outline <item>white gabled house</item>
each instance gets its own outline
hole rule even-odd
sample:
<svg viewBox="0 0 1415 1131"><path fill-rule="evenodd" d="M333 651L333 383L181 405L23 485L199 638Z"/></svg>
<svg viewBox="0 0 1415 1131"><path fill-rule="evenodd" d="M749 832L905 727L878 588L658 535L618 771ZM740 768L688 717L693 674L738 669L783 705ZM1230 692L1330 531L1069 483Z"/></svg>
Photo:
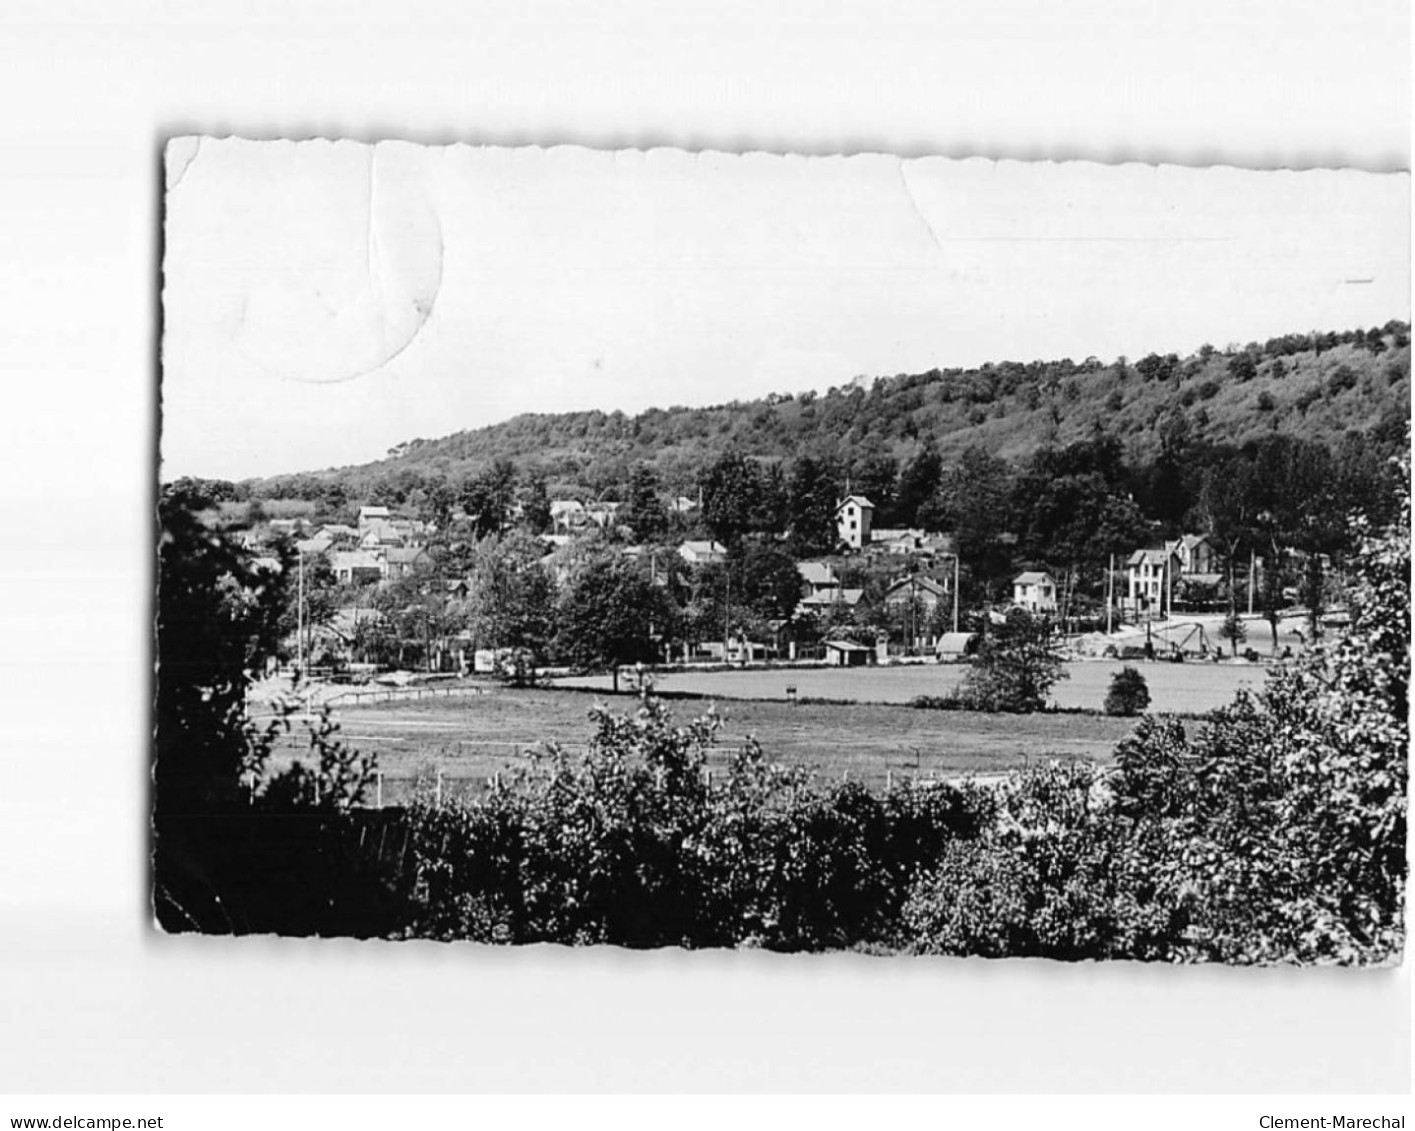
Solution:
<svg viewBox="0 0 1415 1131"><path fill-rule="evenodd" d="M1189 534L1175 541L1166 543L1166 548L1177 555L1180 565L1181 576L1188 577L1197 575L1218 577L1216 555L1207 534L1194 535Z"/></svg>
<svg viewBox="0 0 1415 1131"><path fill-rule="evenodd" d="M1127 592L1125 607L1131 614L1157 613L1168 609L1174 585L1179 581L1182 569L1182 559L1172 546L1162 548L1135 550L1127 560Z"/></svg>
<svg viewBox="0 0 1415 1131"><path fill-rule="evenodd" d="M836 515L839 540L854 549L859 550L870 543L874 504L864 496L850 495L839 504Z"/></svg>
<svg viewBox="0 0 1415 1131"><path fill-rule="evenodd" d="M1058 606L1056 580L1046 571L1026 571L1015 577L1013 584L1013 604L1034 614L1055 613Z"/></svg>
<svg viewBox="0 0 1415 1131"><path fill-rule="evenodd" d="M716 541L685 541L678 548L679 555L688 565L699 565L726 562L726 548L720 543Z"/></svg>

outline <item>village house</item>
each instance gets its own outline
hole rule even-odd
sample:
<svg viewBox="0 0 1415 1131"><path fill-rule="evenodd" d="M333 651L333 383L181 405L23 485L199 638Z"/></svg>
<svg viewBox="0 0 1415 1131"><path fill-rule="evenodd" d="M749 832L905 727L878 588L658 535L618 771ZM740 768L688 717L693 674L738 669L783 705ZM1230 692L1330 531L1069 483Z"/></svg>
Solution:
<svg viewBox="0 0 1415 1131"><path fill-rule="evenodd" d="M418 547L406 547L401 546L388 549L383 556L386 566L385 575L389 580L407 576L431 565L432 559L425 549Z"/></svg>
<svg viewBox="0 0 1415 1131"><path fill-rule="evenodd" d="M726 548L720 543L716 541L685 541L678 548L679 555L688 565L697 565L721 563L726 561Z"/></svg>
<svg viewBox="0 0 1415 1131"><path fill-rule="evenodd" d="M361 529L375 522L388 521L391 517L390 509L384 506L365 505L360 507L358 515L358 524Z"/></svg>
<svg viewBox="0 0 1415 1131"><path fill-rule="evenodd" d="M949 590L946 585L927 576L918 574L897 580L887 588L883 600L886 605L897 608L907 606L911 601L916 603L930 617L937 608L940 602L947 602Z"/></svg>
<svg viewBox="0 0 1415 1131"><path fill-rule="evenodd" d="M563 529L568 532L583 526L589 521L584 505L576 500L555 500L550 503L550 514L553 526L556 531Z"/></svg>
<svg viewBox="0 0 1415 1131"><path fill-rule="evenodd" d="M874 506L865 496L850 495L839 504L836 515L839 540L857 551L870 543L871 537L871 529Z"/></svg>
<svg viewBox="0 0 1415 1131"><path fill-rule="evenodd" d="M594 502L585 507L585 516L602 529L606 528L615 524L621 504L614 502Z"/></svg>
<svg viewBox="0 0 1415 1131"><path fill-rule="evenodd" d="M351 551L336 551L330 556L331 565L337 581L342 584L364 584L381 581L386 576L386 564L380 555L367 550L355 550Z"/></svg>
<svg viewBox="0 0 1415 1131"><path fill-rule="evenodd" d="M844 588L839 586L823 589L817 593L808 595L799 602L795 611L797 617L804 614L823 615L832 611L850 611L857 607L862 599L865 591L861 588Z"/></svg>
<svg viewBox="0 0 1415 1131"><path fill-rule="evenodd" d="M343 547L355 545L359 539L359 531L347 524L327 523L321 527L315 537L327 537L332 545Z"/></svg>
<svg viewBox="0 0 1415 1131"><path fill-rule="evenodd" d="M295 548L299 554L307 556L321 554L332 548L334 541L332 537L322 531L309 538L300 540L295 543Z"/></svg>
<svg viewBox="0 0 1415 1131"><path fill-rule="evenodd" d="M302 518L292 519L273 519L269 521L268 526L273 533L286 536L293 536L302 532L308 524L306 520Z"/></svg>
<svg viewBox="0 0 1415 1131"><path fill-rule="evenodd" d="M1051 575L1044 571L1025 571L1013 580L1013 604L1034 614L1056 612L1058 606L1057 595L1057 584Z"/></svg>
<svg viewBox="0 0 1415 1131"><path fill-rule="evenodd" d="M803 561L797 564L797 569L807 588L807 596L814 597L824 594L831 595L839 583L829 562Z"/></svg>
<svg viewBox="0 0 1415 1131"><path fill-rule="evenodd" d="M1186 535L1175 541L1166 543L1165 548L1175 554L1179 560L1181 576L1208 575L1218 578L1216 555L1207 535Z"/></svg>
<svg viewBox="0 0 1415 1131"><path fill-rule="evenodd" d="M881 549L889 554L905 555L919 552L923 546L926 533L920 529L890 528L872 528L870 537L871 549Z"/></svg>
<svg viewBox="0 0 1415 1131"><path fill-rule="evenodd" d="M361 549L370 551L379 549L404 546L406 542L405 535L390 521L380 520L368 524L362 528L362 534L359 544Z"/></svg>
<svg viewBox="0 0 1415 1131"><path fill-rule="evenodd" d="M1123 608L1136 616L1148 613L1157 614L1169 608L1173 585L1180 579L1181 565L1178 553L1167 548L1135 550L1127 560L1127 595Z"/></svg>

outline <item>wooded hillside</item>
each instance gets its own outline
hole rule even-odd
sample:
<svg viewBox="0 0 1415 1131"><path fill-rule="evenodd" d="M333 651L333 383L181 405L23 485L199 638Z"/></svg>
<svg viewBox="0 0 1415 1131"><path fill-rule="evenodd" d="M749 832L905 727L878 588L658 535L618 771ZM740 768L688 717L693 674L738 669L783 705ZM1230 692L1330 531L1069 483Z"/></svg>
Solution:
<svg viewBox="0 0 1415 1131"><path fill-rule="evenodd" d="M1162 450L1166 437L1181 433L1189 443L1239 445L1273 432L1334 445L1349 432L1385 432L1399 439L1410 412L1409 326L1393 321L1378 329L1294 334L1242 346L1204 347L1188 357L1151 355L1138 359L1013 362L861 379L823 393L784 393L716 406L652 408L633 417L617 411L528 414L492 426L401 444L385 459L363 466L287 475L243 484L239 495L320 499L331 493L398 504L433 480L454 485L504 459L514 462L521 475L544 480L551 495L621 498L636 464L649 463L666 491L693 494L707 468L729 449L766 462L810 456L838 468L843 476L869 479L868 465L884 458L903 465L931 440L946 464L974 446L1014 462L1047 447L1060 447L1104 433L1121 441L1130 463L1148 463Z"/></svg>

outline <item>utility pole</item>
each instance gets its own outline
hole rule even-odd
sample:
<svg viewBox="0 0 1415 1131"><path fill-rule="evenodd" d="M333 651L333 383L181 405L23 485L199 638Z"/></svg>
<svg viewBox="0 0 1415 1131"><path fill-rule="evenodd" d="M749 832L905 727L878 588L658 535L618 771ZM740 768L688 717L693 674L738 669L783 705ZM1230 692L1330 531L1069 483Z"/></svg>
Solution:
<svg viewBox="0 0 1415 1131"><path fill-rule="evenodd" d="M304 670L304 623L303 619L304 607L304 572L303 551L299 551L298 577L297 588L297 671L303 678Z"/></svg>
<svg viewBox="0 0 1415 1131"><path fill-rule="evenodd" d="M1107 635L1111 634L1113 621L1114 571L1114 552L1109 555L1109 565L1107 577L1107 608L1106 629Z"/></svg>
<svg viewBox="0 0 1415 1131"><path fill-rule="evenodd" d="M955 552L954 557L955 561L953 595L953 608L952 629L954 634L959 633L959 555Z"/></svg>
<svg viewBox="0 0 1415 1131"><path fill-rule="evenodd" d="M1250 548L1250 568L1248 586L1248 615L1252 617L1254 610L1255 565L1255 551Z"/></svg>
<svg viewBox="0 0 1415 1131"><path fill-rule="evenodd" d="M730 645L730 587L731 581L730 570L726 574L726 582L723 614L724 618L723 638L724 648L723 660L725 664L729 659L728 653Z"/></svg>

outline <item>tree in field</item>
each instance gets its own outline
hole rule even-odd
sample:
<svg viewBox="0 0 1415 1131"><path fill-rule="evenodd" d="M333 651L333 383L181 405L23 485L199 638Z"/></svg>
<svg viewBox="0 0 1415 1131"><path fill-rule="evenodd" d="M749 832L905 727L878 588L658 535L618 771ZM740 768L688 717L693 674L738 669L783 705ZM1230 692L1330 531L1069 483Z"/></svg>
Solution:
<svg viewBox="0 0 1415 1131"><path fill-rule="evenodd" d="M548 486L544 473L535 472L528 476L522 488L520 499L523 510L523 526L530 534L539 534L549 529L552 524Z"/></svg>
<svg viewBox="0 0 1415 1131"><path fill-rule="evenodd" d="M735 603L744 606L762 620L790 620L803 594L804 582L793 557L783 549L768 543L744 543L730 553L727 566L732 581Z"/></svg>
<svg viewBox="0 0 1415 1131"><path fill-rule="evenodd" d="M789 530L791 545L798 556L805 557L831 552L839 539L835 516L838 501L835 477L827 465L809 456L801 456L793 466L789 483Z"/></svg>
<svg viewBox="0 0 1415 1131"><path fill-rule="evenodd" d="M559 652L569 664L584 671L611 670L616 693L620 665L654 661L659 657L661 642L672 638L677 612L663 590L633 565L618 558L604 557L588 561L571 581L558 606L556 644Z"/></svg>
<svg viewBox="0 0 1415 1131"><path fill-rule="evenodd" d="M1013 471L1006 461L975 445L965 450L958 464L945 473L933 504L921 518L928 527L953 532L962 565L981 590L977 597L990 598L1009 575L1012 563L1007 548L1002 544L1001 535L1009 530L1012 514Z"/></svg>
<svg viewBox="0 0 1415 1131"><path fill-rule="evenodd" d="M1278 651L1278 632L1281 612L1285 604L1284 591L1287 574L1282 562L1280 550L1275 550L1270 559L1263 564L1257 596L1262 613L1270 626L1272 641L1272 652L1275 656Z"/></svg>
<svg viewBox="0 0 1415 1131"><path fill-rule="evenodd" d="M462 505L481 534L500 534L506 529L515 499L516 469L512 460L500 458L465 483L462 490Z"/></svg>
<svg viewBox="0 0 1415 1131"><path fill-rule="evenodd" d="M1218 635L1222 639L1230 642L1234 657L1236 657L1239 644L1246 642L1247 636L1246 627L1239 613L1235 610L1231 610L1227 615L1219 628Z"/></svg>
<svg viewBox="0 0 1415 1131"><path fill-rule="evenodd" d="M305 659L309 659L308 641L311 630L327 625L333 621L339 603L338 582L327 555L323 553L314 553L299 555L295 548L289 547L291 575L283 588L284 594L280 619L280 632L283 641L296 638L301 624L306 634ZM303 585L299 580L303 566ZM298 640L294 647L298 655Z"/></svg>
<svg viewBox="0 0 1415 1131"><path fill-rule="evenodd" d="M546 659L555 629L556 588L554 578L540 563L543 549L536 539L525 533L513 533L502 539L486 539L479 545L470 579L469 602L469 625L479 646L525 652L532 667Z"/></svg>
<svg viewBox="0 0 1415 1131"><path fill-rule="evenodd" d="M703 502L703 517L714 537L727 544L735 542L750 530L756 529L763 507L764 488L762 474L757 464L736 451L727 451L709 468L702 482Z"/></svg>
<svg viewBox="0 0 1415 1131"><path fill-rule="evenodd" d="M993 712L1028 713L1045 708L1047 695L1056 682L1067 677L1063 664L1065 657L1054 623L1048 617L1032 615L1019 608L1008 613L1005 623L992 629L980 644L978 653L959 693L975 709Z"/></svg>
<svg viewBox="0 0 1415 1131"><path fill-rule="evenodd" d="M898 479L898 465L894 457L883 454L875 454L859 462L851 473L851 492L863 495L875 504L874 524L885 528L895 524L895 498ZM834 508L835 498L832 502L832 514Z"/></svg>
<svg viewBox="0 0 1415 1131"><path fill-rule="evenodd" d="M896 520L905 526L915 526L919 520L918 513L933 497L941 484L943 473L943 461L931 437L901 471L896 495L895 514Z"/></svg>
<svg viewBox="0 0 1415 1131"><path fill-rule="evenodd" d="M1127 665L1113 675L1104 703L1105 714L1113 716L1130 717L1142 714L1151 703L1146 681L1142 673L1136 668Z"/></svg>
<svg viewBox="0 0 1415 1131"><path fill-rule="evenodd" d="M659 477L651 465L641 462L634 467L630 477L626 504L619 519L633 530L635 538L640 542L655 542L666 536L669 525L669 513L663 499Z"/></svg>

